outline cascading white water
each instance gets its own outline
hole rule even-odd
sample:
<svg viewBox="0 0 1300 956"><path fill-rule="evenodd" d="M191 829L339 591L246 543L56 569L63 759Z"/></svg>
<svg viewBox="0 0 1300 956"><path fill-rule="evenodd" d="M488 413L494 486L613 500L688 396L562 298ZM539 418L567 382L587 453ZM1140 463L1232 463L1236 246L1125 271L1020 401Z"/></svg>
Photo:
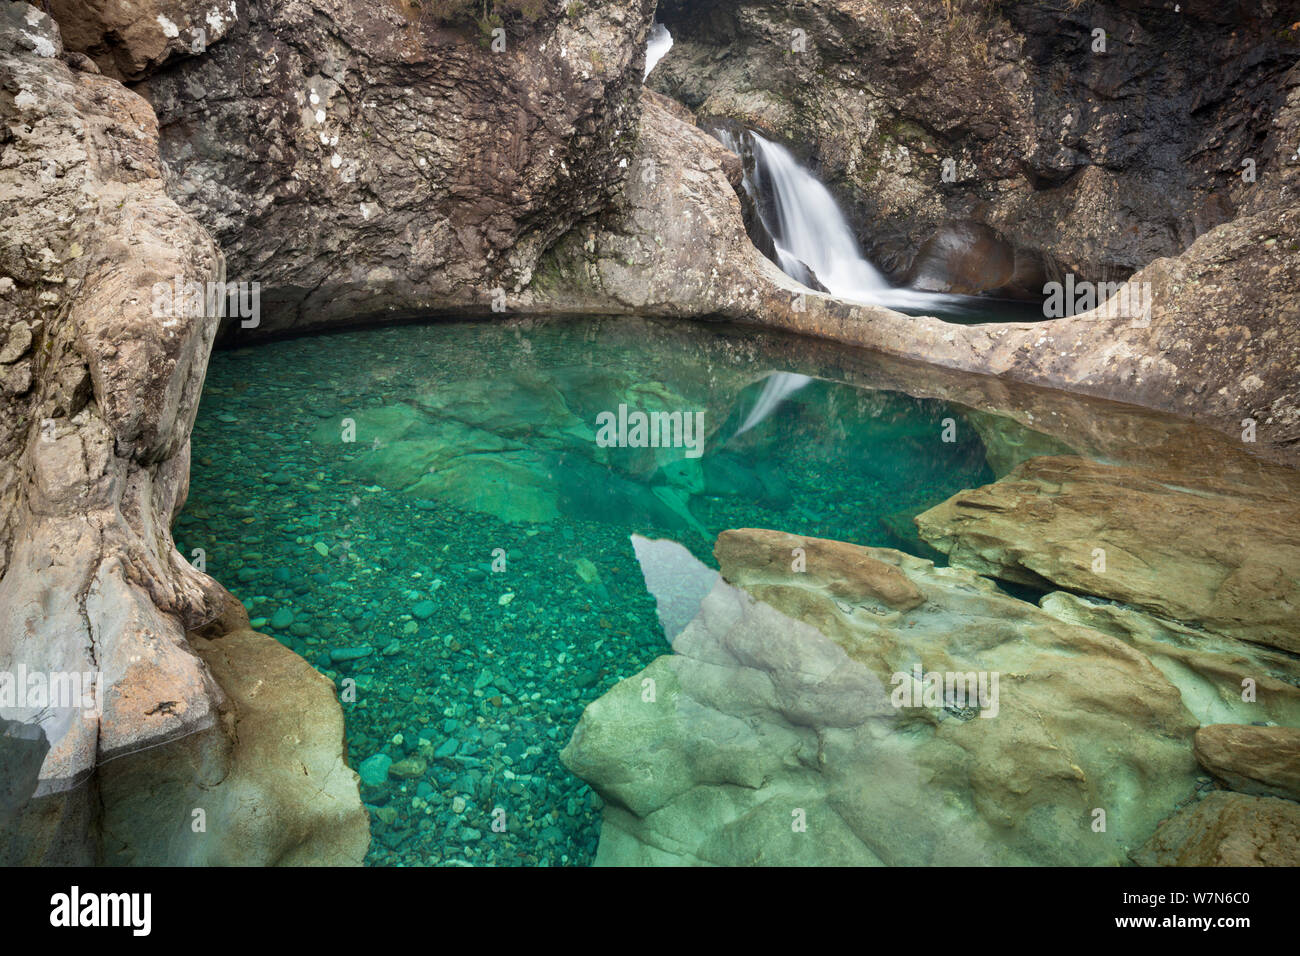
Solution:
<svg viewBox="0 0 1300 956"><path fill-rule="evenodd" d="M647 48L644 78L647 78L655 65L669 50L674 43L670 33L663 24L655 22L650 33Z"/></svg>
<svg viewBox="0 0 1300 956"><path fill-rule="evenodd" d="M885 277L862 256L847 222L827 189L783 147L751 132L756 163L755 188L772 196L777 222L764 222L773 238L782 270L807 284L807 274L798 266L806 266L831 293L839 297L870 301L890 289Z"/></svg>
<svg viewBox="0 0 1300 956"><path fill-rule="evenodd" d="M923 292L890 286L884 275L863 257L849 225L828 190L783 147L748 130L754 157L753 172L747 168L741 185L754 202L764 226L772 238L781 270L801 284L810 285L810 269L824 288L837 297L903 309L940 309L953 314L970 310L962 296ZM742 153L742 145L731 131L719 127L713 134L733 152ZM770 221L773 209L777 221Z"/></svg>

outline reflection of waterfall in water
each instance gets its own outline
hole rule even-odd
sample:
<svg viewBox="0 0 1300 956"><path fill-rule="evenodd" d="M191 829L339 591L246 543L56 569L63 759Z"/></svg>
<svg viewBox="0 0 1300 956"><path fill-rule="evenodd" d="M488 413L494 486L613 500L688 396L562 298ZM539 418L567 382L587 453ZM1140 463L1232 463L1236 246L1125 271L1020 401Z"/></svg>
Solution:
<svg viewBox="0 0 1300 956"><path fill-rule="evenodd" d="M781 372L774 372L765 379L763 388L754 406L741 426L732 437L736 437L748 431L770 416L784 399L805 386L812 380L810 376L797 373Z"/></svg>
<svg viewBox="0 0 1300 956"><path fill-rule="evenodd" d="M644 76L648 77L653 68L657 63L669 50L673 44L673 40L668 30L663 24L656 22L653 26L649 37L646 56L645 72Z"/></svg>
<svg viewBox="0 0 1300 956"><path fill-rule="evenodd" d="M935 314L960 321L974 319L988 321L990 301L970 296L925 292L890 286L884 275L863 256L849 225L828 189L784 147L746 129L754 161L751 169L747 163L742 185L756 207L761 223L772 238L781 271L803 284L813 286L813 279L836 297L919 313ZM711 131L721 142L734 152L744 155L743 144L726 128Z"/></svg>

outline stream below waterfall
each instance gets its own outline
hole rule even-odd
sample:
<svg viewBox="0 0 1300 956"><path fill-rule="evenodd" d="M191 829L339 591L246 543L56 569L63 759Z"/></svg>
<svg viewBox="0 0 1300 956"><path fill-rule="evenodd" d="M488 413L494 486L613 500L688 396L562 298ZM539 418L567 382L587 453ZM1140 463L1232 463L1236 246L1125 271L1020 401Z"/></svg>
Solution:
<svg viewBox="0 0 1300 956"><path fill-rule="evenodd" d="M917 538L910 516L958 491L994 480L980 439L959 410L941 401L841 384L801 372L793 339L724 328L625 319L409 325L288 340L214 354L195 431L192 489L175 531L183 555L202 547L210 570L243 600L254 622L337 681L355 680L356 699L344 702L351 765L360 769L374 829L371 863L585 864L593 859L599 827L599 799L556 759L586 704L669 649L630 536L677 541L712 567L712 538L727 527L768 527L854 542L899 547L944 561ZM704 441L700 458L672 448L603 447L596 441L598 415L621 408L701 412ZM486 840L496 807L505 809L511 829ZM941 440L946 425L956 425L954 441Z"/></svg>
<svg viewBox="0 0 1300 956"><path fill-rule="evenodd" d="M1020 459L1074 453L1070 444L1005 417L932 396L981 396L984 379L888 361L853 349L751 329L622 317L411 324L278 341L214 354L193 434L192 487L173 531L182 554L204 553L208 569L244 602L253 624L307 659L338 685L346 721L349 763L359 771L374 833L368 862L383 865L573 865L593 862L600 834L602 799L558 760L586 706L663 655L711 588L714 537L727 528L761 528L905 551L947 565L919 536L912 517L961 491L989 484ZM680 414L679 442L654 446L636 438L637 415ZM705 576L665 577L652 558L674 548ZM1086 400L1070 398L1066 410L1081 435L1092 432ZM1200 682L1184 689L1188 706L1224 709ZM1005 593L1034 603L1043 592L1000 582ZM1117 406L1103 405L1096 419L1114 426Z"/></svg>

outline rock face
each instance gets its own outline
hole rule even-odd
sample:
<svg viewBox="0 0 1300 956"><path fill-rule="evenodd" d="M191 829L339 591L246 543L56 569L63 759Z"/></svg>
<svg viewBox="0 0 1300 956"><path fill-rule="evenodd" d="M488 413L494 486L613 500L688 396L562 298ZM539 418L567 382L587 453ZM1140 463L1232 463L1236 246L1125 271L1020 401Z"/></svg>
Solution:
<svg viewBox="0 0 1300 956"><path fill-rule="evenodd" d="M1292 488L1252 487L1214 477L1109 466L1075 457L1038 457L1023 463L997 483L959 494L916 518L922 537L957 563L982 573L1033 586L1054 585L1118 600L1161 616L1241 639L1300 653L1295 621L1300 604L1300 515L1294 505L1298 483L1294 472L1279 469L1273 474Z"/></svg>
<svg viewBox="0 0 1300 956"><path fill-rule="evenodd" d="M202 763L208 781L254 779L232 735L240 721L255 721L244 682L251 676L230 644L220 678L185 636L221 615L230 596L176 552L168 527L184 501L188 481L189 437L217 321L176 302L162 308L154 284L220 281L223 261L208 235L165 194L154 115L145 102L110 78L68 69L54 22L25 3L0 5L0 219L0 329L4 334L0 447L0 675L37 674L49 682L86 674L81 693L50 700L5 701L1 715L8 727L0 741L1 776L29 770L1 822L0 852L8 863L86 863L114 854L134 855L136 862L175 863L150 826L130 815L115 830L112 850L100 842L100 827L132 799L153 798L147 766L161 767L165 753ZM314 708L323 729L314 746L342 755L342 738L327 731L338 702L321 699L317 685ZM331 784L340 810L364 817L349 770ZM154 804L151 816L187 833L193 804ZM241 821L217 813L208 823L214 839L238 840ZM253 649L270 638L244 634L238 646ZM309 780L295 794L304 810L310 805ZM26 758L45 749L34 776ZM278 662L281 673L301 678L288 663ZM117 784L100 773L106 761ZM356 856L355 839L342 854Z"/></svg>
<svg viewBox="0 0 1300 956"><path fill-rule="evenodd" d="M1294 146L1268 125L1300 42L1285 4L1246 9L1210 3L1167 4L1153 0L1114 0L1082 6L1069 0L997 6L960 0L922 0L904 5L876 0L663 0L658 14L673 34L674 44L649 81L704 116L723 116L761 128L804 153L853 212L869 255L899 280L915 273L918 253L929 240L983 225L1006 237L1005 251L1022 247L1052 265L1094 281L1122 277L1158 257L1178 254L1205 230L1226 221L1247 202L1242 160L1253 159L1259 173L1288 161Z"/></svg>
<svg viewBox="0 0 1300 956"><path fill-rule="evenodd" d="M1143 866L1300 866L1300 804L1278 799L1219 791L1182 810L1163 823L1147 845L1134 854L1134 860Z"/></svg>
<svg viewBox="0 0 1300 956"><path fill-rule="evenodd" d="M1211 725L1198 730L1194 743L1196 756L1201 765L1228 784L1233 790L1257 796L1273 796L1300 801L1300 729L1285 727L1260 727L1248 725Z"/></svg>
<svg viewBox="0 0 1300 956"><path fill-rule="evenodd" d="M787 277L755 249L746 232L737 193L728 175L735 177L739 157L687 121L669 100L646 90L637 144L629 177L617 205L602 220L589 222L571 232L547 254L529 291L519 304L526 309L637 312L686 316L720 313L733 317L775 315L797 308L805 288Z"/></svg>
<svg viewBox="0 0 1300 956"><path fill-rule="evenodd" d="M104 74L122 80L138 79L169 61L205 52L207 47L233 33L248 19L249 0L49 0L48 10L60 25L66 48L90 57Z"/></svg>
<svg viewBox="0 0 1300 956"><path fill-rule="evenodd" d="M1125 642L1149 658L1181 692L1184 705L1201 725L1269 721L1300 727L1300 665L1294 655L1245 642L1228 641L1209 631L1194 629L1120 604L1056 591L1041 598L1040 606L1053 616L1107 633Z"/></svg>
<svg viewBox="0 0 1300 956"><path fill-rule="evenodd" d="M248 22L202 55L170 63L138 87L159 113L163 155L173 172L172 195L213 234L225 254L231 281L260 283L260 332L321 325L397 310L488 307L529 283L538 255L577 221L602 209L620 185L635 138L644 47L652 16L653 0L495 4L507 14L500 20L445 19L429 4L400 2L359 4L348 0L266 0L249 13Z"/></svg>
<svg viewBox="0 0 1300 956"><path fill-rule="evenodd" d="M1176 690L1144 656L1100 632L1061 621L997 591L988 581L961 569L941 569L896 551L856 547L768 531L746 530L721 534L715 549L723 573L666 655L589 705L561 759L607 799L598 864L1115 864L1149 838L1162 814L1193 791L1192 727ZM913 677L913 670L986 679L983 696L966 696ZM680 550L679 564L706 579L713 572ZM1093 832L1098 809L1106 811L1106 830Z"/></svg>

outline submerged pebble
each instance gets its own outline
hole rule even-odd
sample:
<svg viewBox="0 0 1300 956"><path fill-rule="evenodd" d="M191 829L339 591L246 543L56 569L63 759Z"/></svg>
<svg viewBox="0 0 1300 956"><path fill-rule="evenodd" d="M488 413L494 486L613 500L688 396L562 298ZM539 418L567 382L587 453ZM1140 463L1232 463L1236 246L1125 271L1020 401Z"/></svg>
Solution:
<svg viewBox="0 0 1300 956"><path fill-rule="evenodd" d="M941 421L954 412L941 403L813 380L783 399L763 422L736 434L764 393L753 371L791 365L789 356L719 351L711 364L702 358L716 333L683 328L658 342L624 318L616 322L539 325L522 332L486 323L405 326L278 342L213 356L194 437L197 459L187 506L173 531L183 555L200 546L215 556L235 541L237 570L209 567L254 613L251 620L307 658L340 686L351 765L357 768L372 820L371 864L584 865L594 860L603 803L558 758L586 704L669 649L659 615L630 542L631 533L679 541L712 567L711 536L728 527L778 527L798 533L906 548L910 514L958 490L991 480L983 446L966 429L957 443L940 443ZM597 412L653 400L704 410L717 445L692 465L673 450L597 448L592 427ZM340 421L357 422L356 441L342 442ZM495 808L505 811L506 830L493 830Z"/></svg>

